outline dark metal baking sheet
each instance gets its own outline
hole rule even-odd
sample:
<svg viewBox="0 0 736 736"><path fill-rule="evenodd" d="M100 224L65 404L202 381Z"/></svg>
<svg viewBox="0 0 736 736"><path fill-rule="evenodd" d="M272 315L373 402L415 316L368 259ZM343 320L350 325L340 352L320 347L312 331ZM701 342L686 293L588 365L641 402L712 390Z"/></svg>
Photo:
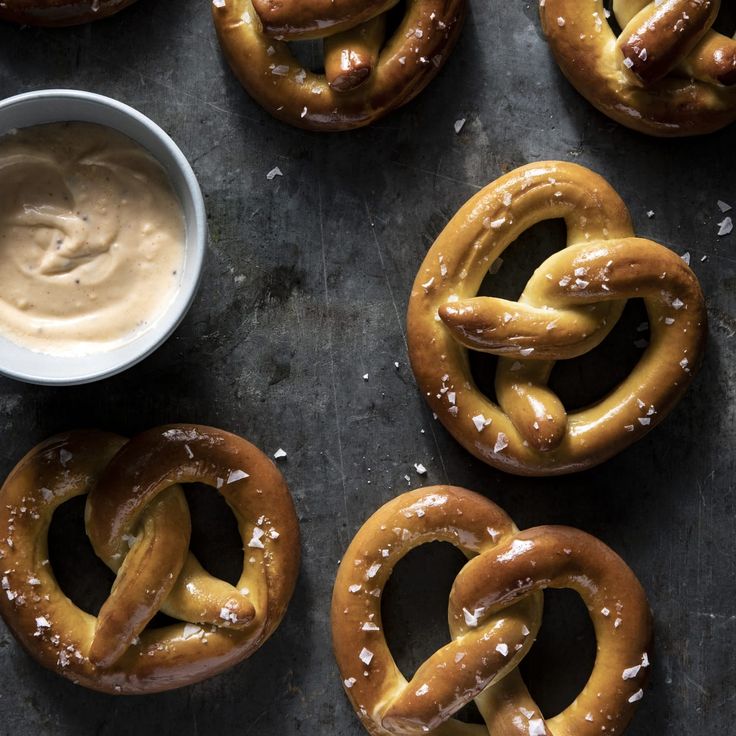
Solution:
<svg viewBox="0 0 736 736"><path fill-rule="evenodd" d="M211 237L204 279L195 305L179 330L155 355L119 377L81 388L49 389L0 379L0 421L4 440L0 463L3 477L26 449L55 431L92 425L129 434L170 420L208 423L241 433L269 453L282 446L289 454L282 466L294 494L303 530L303 571L287 617L275 636L251 660L214 679L180 691L150 697L114 698L85 691L34 665L2 627L0 635L0 732L46 734L362 734L342 691L331 651L328 618L332 581L340 555L363 520L383 502L409 487L447 481L481 491L504 506L520 525L567 523L595 533L620 553L641 577L655 612L657 643L651 684L629 733L636 736L676 732L730 734L736 714L734 516L734 336L736 332L736 235L717 238L718 198L736 205L734 127L703 139L665 141L646 138L611 123L580 98L558 73L540 33L535 3L471 3L472 11L459 46L439 78L414 102L369 129L322 137L276 123L246 96L224 65L204 0L144 0L111 20L71 30L47 31L0 25L0 97L47 86L74 87L111 95L142 110L165 128L189 156L207 199ZM666 422L637 445L596 470L572 477L528 481L503 475L471 459L432 419L414 384L406 355L405 310L412 280L428 246L457 208L478 189L517 164L554 157L587 165L606 176L630 206L638 232L690 255L709 299L710 335L705 364L686 398ZM387 630L403 667L410 668L447 637L443 611L458 557L436 545L413 555L395 574L385 608ZM578 604L567 595L548 596L551 620L525 670L541 703L552 710L571 698L594 654L590 631ZM109 579L84 543L80 506L65 512L53 535L72 551L59 574L88 606L99 600ZM541 258L562 243L559 226L539 227L511 252L492 286L516 292ZM227 515L209 498L196 522L203 540L217 540L216 528ZM629 359L635 313L617 334L621 348L597 355L617 367ZM468 120L458 136L452 126L460 117ZM415 461L428 467L426 478L416 475ZM265 180L274 165L285 175ZM216 567L220 549L208 556Z"/></svg>

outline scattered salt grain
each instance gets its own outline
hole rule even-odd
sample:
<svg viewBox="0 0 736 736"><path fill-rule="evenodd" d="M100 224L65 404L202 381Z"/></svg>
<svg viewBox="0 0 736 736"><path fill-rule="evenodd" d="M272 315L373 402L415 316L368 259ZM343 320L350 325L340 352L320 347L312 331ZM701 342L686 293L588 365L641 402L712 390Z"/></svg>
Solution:
<svg viewBox="0 0 736 736"><path fill-rule="evenodd" d="M733 230L733 223L732 218L727 216L718 224L719 228L717 235L720 236L724 236L730 234Z"/></svg>

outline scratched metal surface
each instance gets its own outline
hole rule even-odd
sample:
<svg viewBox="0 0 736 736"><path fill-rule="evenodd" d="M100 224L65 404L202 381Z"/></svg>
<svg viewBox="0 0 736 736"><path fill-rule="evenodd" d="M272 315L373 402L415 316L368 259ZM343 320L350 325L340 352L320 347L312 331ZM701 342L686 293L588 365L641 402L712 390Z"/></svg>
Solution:
<svg viewBox="0 0 736 736"><path fill-rule="evenodd" d="M565 83L549 57L532 3L496 3L492 12L475 0L460 45L443 73L418 100L366 131L323 137L294 130L274 121L246 96L223 65L205 0L145 0L110 21L72 30L44 31L0 25L0 97L42 87L72 86L114 96L142 110L167 129L191 160L206 195L211 231L205 277L194 307L174 337L152 357L122 376L83 388L47 389L0 379L0 422L4 439L0 463L3 478L23 452L53 432L79 426L96 426L128 434L170 420L204 422L242 433L266 451L288 450L282 466L294 494L303 530L303 567L297 591L282 627L259 653L227 674L181 691L143 698L113 698L85 691L38 667L0 629L0 733L359 734L361 730L342 692L330 648L328 613L333 575L342 551L363 520L384 501L422 482L412 463L427 465L426 483L451 482L484 492L505 507L522 527L542 523L569 523L598 535L624 557L642 579L656 616L657 642L651 685L629 733L638 736L667 732L729 733L736 715L733 651L736 644L734 537L734 352L736 324L736 235L717 239L717 198L736 204L734 128L702 140L660 142L626 131L600 116ZM407 366L404 317L410 286L424 253L450 216L471 194L509 168L546 157L577 161L604 173L630 205L638 232L689 254L707 293L711 326L706 363L688 395L668 421L633 448L591 473L549 480L523 480L504 476L473 460L431 419ZM385 604L386 629L406 671L448 637L442 611L458 557L436 545L407 559L397 572ZM551 713L571 699L593 657L589 625L571 596L548 596L551 620L524 670L541 702ZM79 505L54 526L60 576L77 600L94 609L111 581L84 543ZM493 287L517 292L538 261L562 240L559 227L536 229L507 259ZM236 556L230 518L210 499L195 516L198 535L212 567ZM632 361L635 312L618 336L619 347L597 355L598 363ZM269 182L264 175L276 165L285 175ZM567 382L595 391L572 371ZM461 117L468 121L459 136L452 124Z"/></svg>

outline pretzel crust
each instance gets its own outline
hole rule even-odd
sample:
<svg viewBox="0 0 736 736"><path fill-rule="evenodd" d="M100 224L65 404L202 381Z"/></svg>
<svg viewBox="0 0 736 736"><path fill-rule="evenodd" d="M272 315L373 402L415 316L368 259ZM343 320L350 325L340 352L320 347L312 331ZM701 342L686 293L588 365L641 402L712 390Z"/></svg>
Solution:
<svg viewBox="0 0 736 736"><path fill-rule="evenodd" d="M681 398L699 365L706 337L707 321L704 299L696 277L677 255L656 243L634 237L628 211L614 190L601 177L579 166L560 162L540 162L516 169L483 189L459 210L431 247L417 275L409 301L407 332L411 363L420 389L436 415L458 442L478 458L504 471L522 475L552 475L583 470L612 457L656 426ZM602 401L569 415L547 383L555 360L576 357L598 345L615 325L628 298L642 297L649 315L651 343L629 376ZM491 264L527 229L542 220L564 218L568 232L568 246L540 265L517 302L475 296ZM496 378L497 405L481 393L471 375L466 348L500 355Z"/></svg>
<svg viewBox="0 0 736 736"><path fill-rule="evenodd" d="M632 716L647 678L651 640L651 616L643 589L633 573L617 555L598 540L574 528L547 526L519 532L502 509L479 495L458 487L438 486L408 492L384 505L361 527L343 557L333 591L332 614L333 644L345 691L368 733L378 736L432 732L448 736L514 735L572 733L578 736L622 732ZM461 549L470 561L460 570L451 590L448 617L452 640L422 664L408 683L396 666L382 631L381 594L397 562L413 548L432 541L446 541ZM518 673L518 665L531 647L541 622L543 588L575 589L585 601L593 621L598 643L598 655L587 685L570 707L546 723ZM474 698L488 727L464 725L451 717Z"/></svg>
<svg viewBox="0 0 736 736"><path fill-rule="evenodd" d="M72 0L4 0L0 5L0 20L27 25L56 27L76 25L108 17L133 4L134 0Z"/></svg>
<svg viewBox="0 0 736 736"><path fill-rule="evenodd" d="M0 613L19 643L36 661L74 682L96 690L116 694L144 694L172 689L208 678L247 658L264 643L281 621L294 588L299 566L299 530L293 504L282 476L269 459L241 437L200 425L170 425L145 432L131 440L100 431L79 431L55 436L30 451L17 465L0 490L0 527L8 533L0 542L3 575ZM109 598L97 618L81 610L62 593L48 563L47 535L54 509L72 497L88 493L85 525L96 552L118 575ZM179 482L202 482L218 488L236 516L245 551L242 576L234 587L207 574L188 551L190 520ZM163 628L142 630L159 608L183 621Z"/></svg>
<svg viewBox="0 0 736 736"><path fill-rule="evenodd" d="M305 70L292 54L285 42L277 37L280 29L282 38L311 38L317 35L308 17L316 17L311 4L284 3L283 8L293 13L293 6L303 9L287 29L281 19L270 35L256 9L269 3L258 2L255 9L251 0L223 0L222 4L212 4L214 22L223 51L232 69L249 94L266 110L277 118L297 127L318 131L340 131L367 125L412 99L434 78L449 55L460 33L466 10L466 0L409 0L406 14L396 32L384 45L370 73L359 86L340 91L331 86L325 76ZM359 23L371 20L396 2L367 4L367 10L347 14L349 23L338 23L339 15L328 21L325 29L320 22L320 37L334 34L337 30L348 31ZM357 4L352 0L348 3L335 3L335 9Z"/></svg>
<svg viewBox="0 0 736 736"><path fill-rule="evenodd" d="M624 32L620 38L616 37L606 18L603 0L545 0L539 3L542 27L557 62L572 85L600 111L625 126L650 135L669 137L705 134L718 130L736 120L736 41L712 30L711 25L720 5L719 0L667 0L662 4L640 0L615 0L614 11Z"/></svg>

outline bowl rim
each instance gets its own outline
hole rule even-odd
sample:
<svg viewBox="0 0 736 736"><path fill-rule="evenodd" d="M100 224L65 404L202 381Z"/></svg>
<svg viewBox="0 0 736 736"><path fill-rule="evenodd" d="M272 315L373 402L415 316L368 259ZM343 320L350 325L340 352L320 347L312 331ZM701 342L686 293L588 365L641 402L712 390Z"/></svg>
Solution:
<svg viewBox="0 0 736 736"><path fill-rule="evenodd" d="M190 277L185 280L183 275L180 288L167 308L150 328L128 342L111 350L99 352L108 355L127 348L131 354L121 357L120 361L101 369L84 371L62 376L43 371L26 371L9 366L0 357L0 375L31 384L54 386L74 386L100 381L118 374L132 367L149 356L171 337L189 311L200 285L208 237L207 215L202 191L191 165L184 154L168 133L150 118L133 107L116 99L92 92L62 88L54 88L26 92L0 100L0 117L7 110L28 104L54 100L69 101L113 110L118 119L127 117L151 134L163 148L181 177L179 187L171 180L172 187L181 201L181 192L185 192L191 202L191 216L187 216L185 202L181 202L186 227L184 273L189 272ZM108 122L96 123L123 133L147 150L167 171L167 175L171 181L170 167L160 154L153 152L131 132L118 130L114 117ZM45 121L40 114L38 123L29 123L25 128L53 122L91 122L68 117L54 121ZM38 357L38 363L42 365L44 361L65 360L62 357L28 350ZM73 358L92 366L97 352ZM145 337L149 337L139 351L131 351L131 346ZM0 129L0 137L8 132ZM29 350L15 343L20 349Z"/></svg>

